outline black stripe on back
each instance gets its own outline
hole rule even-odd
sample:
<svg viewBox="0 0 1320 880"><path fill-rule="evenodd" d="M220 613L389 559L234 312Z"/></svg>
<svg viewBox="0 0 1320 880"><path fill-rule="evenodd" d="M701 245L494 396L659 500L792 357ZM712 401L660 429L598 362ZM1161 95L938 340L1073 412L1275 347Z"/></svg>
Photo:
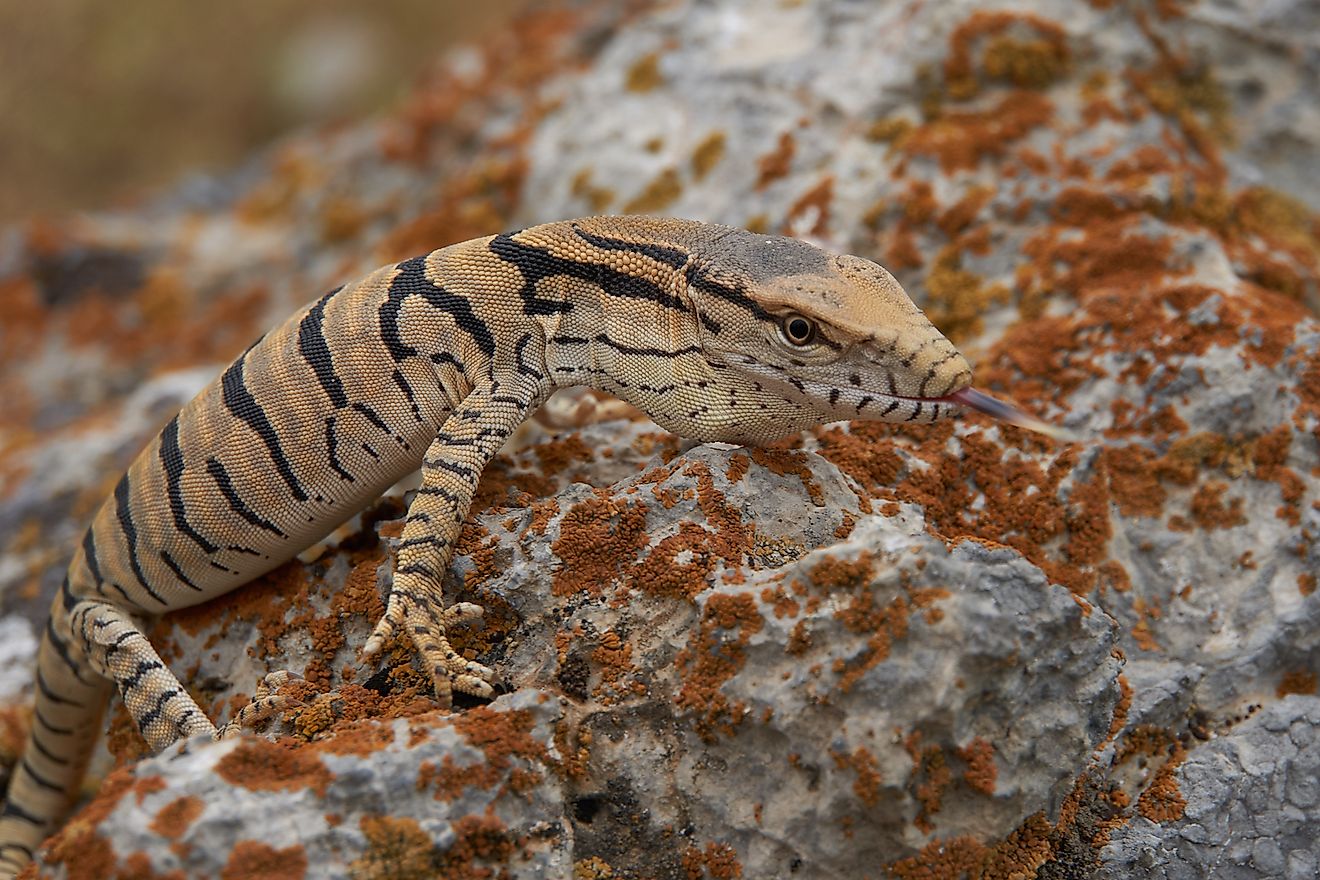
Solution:
<svg viewBox="0 0 1320 880"><path fill-rule="evenodd" d="M34 717L39 724L48 731L57 735L70 735L75 732L74 728L58 726L53 724L43 716L39 706L34 709Z"/></svg>
<svg viewBox="0 0 1320 880"><path fill-rule="evenodd" d="M181 487L181 478L185 468L184 458L178 442L178 418L176 414L161 432L159 456L165 469L168 499L176 528L195 542L207 555L215 552L218 548L193 528L186 518L185 504Z"/></svg>
<svg viewBox="0 0 1320 880"><path fill-rule="evenodd" d="M687 272L688 283L697 289L745 309L759 320L772 320L773 316L763 307L749 296L744 289L717 281L710 276L704 268L694 265Z"/></svg>
<svg viewBox="0 0 1320 880"><path fill-rule="evenodd" d="M98 585L102 582L102 578L97 557L93 528L89 527L83 537L82 546L84 553L84 560L94 580Z"/></svg>
<svg viewBox="0 0 1320 880"><path fill-rule="evenodd" d="M45 820L27 812L14 802L11 797L0 811L0 817L11 817L16 818L36 826L41 827L45 825ZM19 844L7 844L4 848L13 848L21 850L31 857L33 851Z"/></svg>
<svg viewBox="0 0 1320 880"><path fill-rule="evenodd" d="M266 414L244 383L244 370L245 354L236 360L222 375L222 399L229 411L256 432L267 448L279 474L288 486L296 500L305 502L309 498L293 471L291 465L280 444L278 435Z"/></svg>
<svg viewBox="0 0 1320 880"><path fill-rule="evenodd" d="M68 766L71 762L69 758L61 757L50 751L41 741L40 737L32 736L31 742L35 749L47 760L54 764L61 766Z"/></svg>
<svg viewBox="0 0 1320 880"><path fill-rule="evenodd" d="M202 589L190 580L179 565L168 552L161 550L160 555L162 560L170 569L178 580L193 590L198 591Z"/></svg>
<svg viewBox="0 0 1320 880"><path fill-rule="evenodd" d="M495 341L490 329L472 310L470 302L466 298L450 293L427 276L425 270L426 256L419 256L397 264L398 271L389 288L386 301L379 309L381 333L388 349L396 361L416 355L417 350L403 342L399 330L399 317L404 302L409 296L418 295L423 297L429 305L452 316L458 327L468 334L487 357L494 357Z"/></svg>
<svg viewBox="0 0 1320 880"><path fill-rule="evenodd" d="M130 507L129 498L130 494L128 473L124 473L113 491L116 502L116 513L120 527L124 535L130 564L134 575L142 589L150 596L162 605L169 604L148 583L139 561L137 549L137 534Z"/></svg>
<svg viewBox="0 0 1320 880"><path fill-rule="evenodd" d="M337 456L338 441L335 416L327 416L326 423L326 439L328 455L331 467L341 478L350 482L355 482L355 477L345 469Z"/></svg>
<svg viewBox="0 0 1320 880"><path fill-rule="evenodd" d="M47 683L38 665L36 677L36 682L39 690L48 701L56 704L65 705L82 706L83 704L78 701L61 696L52 690Z"/></svg>
<svg viewBox="0 0 1320 880"><path fill-rule="evenodd" d="M60 594L62 605L66 613L71 612L79 600L79 598L73 594L67 573L62 583L60 590Z"/></svg>
<svg viewBox="0 0 1320 880"><path fill-rule="evenodd" d="M614 341L602 332L595 337L595 341L623 354L658 357L663 358L673 358L686 354L701 353L702 349L697 345L691 345L671 350L653 347L633 347Z"/></svg>
<svg viewBox="0 0 1320 880"><path fill-rule="evenodd" d="M563 275L587 281L600 287L612 296L648 300L674 310L688 312L689 308L682 299L666 291L654 282L599 263L584 263L553 255L547 250L518 242L508 235L500 235L490 242L490 250L503 260L518 269L525 279L521 294L526 314L547 314L570 311L572 304L559 300L547 300L538 297L536 291L538 283L546 278Z"/></svg>
<svg viewBox="0 0 1320 880"><path fill-rule="evenodd" d="M323 334L324 309L326 302L342 288L337 288L325 295L313 305L300 323L298 335L298 348L304 359L314 371L319 382L337 410L347 405L348 400L342 382L335 372L332 356Z"/></svg>
<svg viewBox="0 0 1320 880"><path fill-rule="evenodd" d="M519 374L531 376L535 380L540 381L546 378L544 372L535 364L529 364L524 361L524 354L533 340L532 334L528 333L521 336L515 347L515 357L516 367Z"/></svg>
<svg viewBox="0 0 1320 880"><path fill-rule="evenodd" d="M375 427L380 431L387 434L403 443L406 449L407 445L399 434L390 428L375 410L367 404L360 402L353 402L352 409L362 415Z"/></svg>
<svg viewBox="0 0 1320 880"><path fill-rule="evenodd" d="M419 422L423 420L414 390L399 369L395 369L392 374L391 378L404 395L409 404L415 420Z"/></svg>
<svg viewBox="0 0 1320 880"><path fill-rule="evenodd" d="M594 234L581 229L577 224L573 224L572 229L580 238L596 247L606 250L638 253L676 269L682 269L691 257L687 252L677 248L648 243L638 243Z"/></svg>
<svg viewBox="0 0 1320 880"><path fill-rule="evenodd" d="M207 470L217 485L232 510L249 523L257 527L270 532L280 537L287 538L286 534L275 525L259 515L239 496L227 471L218 459L211 457L206 462Z"/></svg>
<svg viewBox="0 0 1320 880"><path fill-rule="evenodd" d="M37 773L26 759L21 759L20 765L30 778L40 786L49 790L63 793L64 790L62 786Z"/></svg>

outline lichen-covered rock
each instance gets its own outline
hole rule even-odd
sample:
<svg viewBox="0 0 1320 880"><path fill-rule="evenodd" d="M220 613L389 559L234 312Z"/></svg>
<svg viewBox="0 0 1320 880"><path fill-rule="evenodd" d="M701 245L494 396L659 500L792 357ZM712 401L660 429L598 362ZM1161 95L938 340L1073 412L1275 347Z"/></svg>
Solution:
<svg viewBox="0 0 1320 880"><path fill-rule="evenodd" d="M374 125L291 139L238 174L164 198L148 210L34 225L0 238L0 400L0 595L14 647L42 609L90 512L140 445L206 375L294 305L370 266L507 226L600 211L664 212L802 235L884 262L977 363L977 383L1071 428L1084 439L1064 446L974 417L930 427L830 425L768 452L685 444L643 420L612 419L553 436L533 426L487 470L445 594L486 605L486 620L458 634L460 648L496 668L509 692L486 710L469 701L450 719L435 714L406 649L362 669L355 655L378 614L403 504L392 495L345 529L326 550L158 627L156 641L215 716L227 714L271 668L300 671L296 706L267 730L280 744L201 745L133 765L142 746L119 711L107 739L124 768L51 848L42 872L121 869L215 877L234 852L292 875L376 877L381 858L421 877L476 852L493 873L569 877L1312 877L1320 831L1310 793L1320 658L1320 216L1313 157L1320 139L1316 8L1308 2L1074 2L897 4L693 2L578 5L528 18L484 48L452 55L396 114ZM334 810L309 776L300 788L257 792L211 771L238 749L277 750L302 767L366 740L383 753L336 765ZM469 736L478 721L489 738L528 746L506 761ZM461 776L464 795L436 804L437 768ZM20 714L0 713L0 754L10 747ZM306 822L303 850L275 816ZM402 806L386 820L376 802L397 788ZM139 797L154 817L132 823Z"/></svg>
<svg viewBox="0 0 1320 880"><path fill-rule="evenodd" d="M1176 798L1181 815L1158 823L1143 817L1115 831L1103 853L1106 865L1101 877L1124 878L1138 875L1159 878L1219 876L1239 878L1312 878L1320 874L1320 770L1320 699L1292 694L1187 755L1176 752L1167 765L1179 764L1168 779L1168 798Z"/></svg>
<svg viewBox="0 0 1320 880"><path fill-rule="evenodd" d="M43 877L111 877L126 869L131 876L317 877L371 880L493 876L499 870L520 877L571 877L571 832L557 817L563 802L553 731L562 714L555 697L529 689L458 715L420 714L408 719L363 722L331 739L294 747L254 737L217 743L204 739L183 742L108 777L94 801L65 828L50 849Z"/></svg>

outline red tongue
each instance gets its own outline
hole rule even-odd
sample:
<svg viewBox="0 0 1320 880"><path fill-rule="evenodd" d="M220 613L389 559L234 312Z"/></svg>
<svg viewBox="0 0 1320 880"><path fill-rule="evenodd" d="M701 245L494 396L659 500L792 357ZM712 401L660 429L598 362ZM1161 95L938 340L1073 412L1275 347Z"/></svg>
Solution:
<svg viewBox="0 0 1320 880"><path fill-rule="evenodd" d="M969 387L945 396L941 399L976 410L998 420L1041 433L1061 441L1069 441L1077 439L1073 434L1065 429L1051 425L1009 404Z"/></svg>

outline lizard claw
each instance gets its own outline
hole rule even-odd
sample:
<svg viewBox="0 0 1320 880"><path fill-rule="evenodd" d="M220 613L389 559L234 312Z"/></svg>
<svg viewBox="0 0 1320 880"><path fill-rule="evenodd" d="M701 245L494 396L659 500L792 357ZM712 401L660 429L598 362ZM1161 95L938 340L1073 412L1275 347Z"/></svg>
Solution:
<svg viewBox="0 0 1320 880"><path fill-rule="evenodd" d="M390 639L394 637L399 628L403 625L407 612L407 605L399 599L399 594L391 594L389 598L386 613L375 626L371 635L361 650L361 656L365 659L376 655Z"/></svg>
<svg viewBox="0 0 1320 880"><path fill-rule="evenodd" d="M379 621L360 654L364 661L377 653L388 640L402 631L407 632L432 677L436 701L444 708L450 708L454 691L485 697L493 696L494 669L460 656L451 646L447 634L452 627L477 621L484 617L484 609L476 603L460 602L444 608L437 599L419 599L415 594L391 593L385 616Z"/></svg>
<svg viewBox="0 0 1320 880"><path fill-rule="evenodd" d="M216 730L212 737L217 741L234 737L240 734L243 730L251 728L279 712L289 708L296 708L304 705L302 701L279 693L279 689L291 681L304 681L304 677L298 673L285 670L279 670L266 674L258 683L251 700L239 710L231 720Z"/></svg>

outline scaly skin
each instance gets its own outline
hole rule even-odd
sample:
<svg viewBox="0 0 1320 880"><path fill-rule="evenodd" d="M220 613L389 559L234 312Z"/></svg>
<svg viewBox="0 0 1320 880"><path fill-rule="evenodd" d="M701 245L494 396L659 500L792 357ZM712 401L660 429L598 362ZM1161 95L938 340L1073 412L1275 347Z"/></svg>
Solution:
<svg viewBox="0 0 1320 880"><path fill-rule="evenodd" d="M442 604L441 582L482 470L517 426L558 387L588 384L637 405L670 431L698 439L758 444L834 420L935 421L959 410L948 397L969 387L970 367L883 268L857 257L832 255L796 240L687 221L632 217L602 217L560 222L458 244L374 272L313 302L255 343L177 415L137 458L98 512L67 572L39 650L35 723L0 816L0 876L12 876L65 814L76 791L112 681L149 745L158 750L182 737L233 732L234 722L219 732L157 655L143 633L154 616L216 598L289 560L420 465L424 480L408 510L386 610L363 651L370 656L399 630L411 638L433 676L437 702L448 707L453 689L489 696L493 671L454 653L445 635L450 625L481 616L479 606ZM240 724L271 709L264 696L236 719Z"/></svg>

